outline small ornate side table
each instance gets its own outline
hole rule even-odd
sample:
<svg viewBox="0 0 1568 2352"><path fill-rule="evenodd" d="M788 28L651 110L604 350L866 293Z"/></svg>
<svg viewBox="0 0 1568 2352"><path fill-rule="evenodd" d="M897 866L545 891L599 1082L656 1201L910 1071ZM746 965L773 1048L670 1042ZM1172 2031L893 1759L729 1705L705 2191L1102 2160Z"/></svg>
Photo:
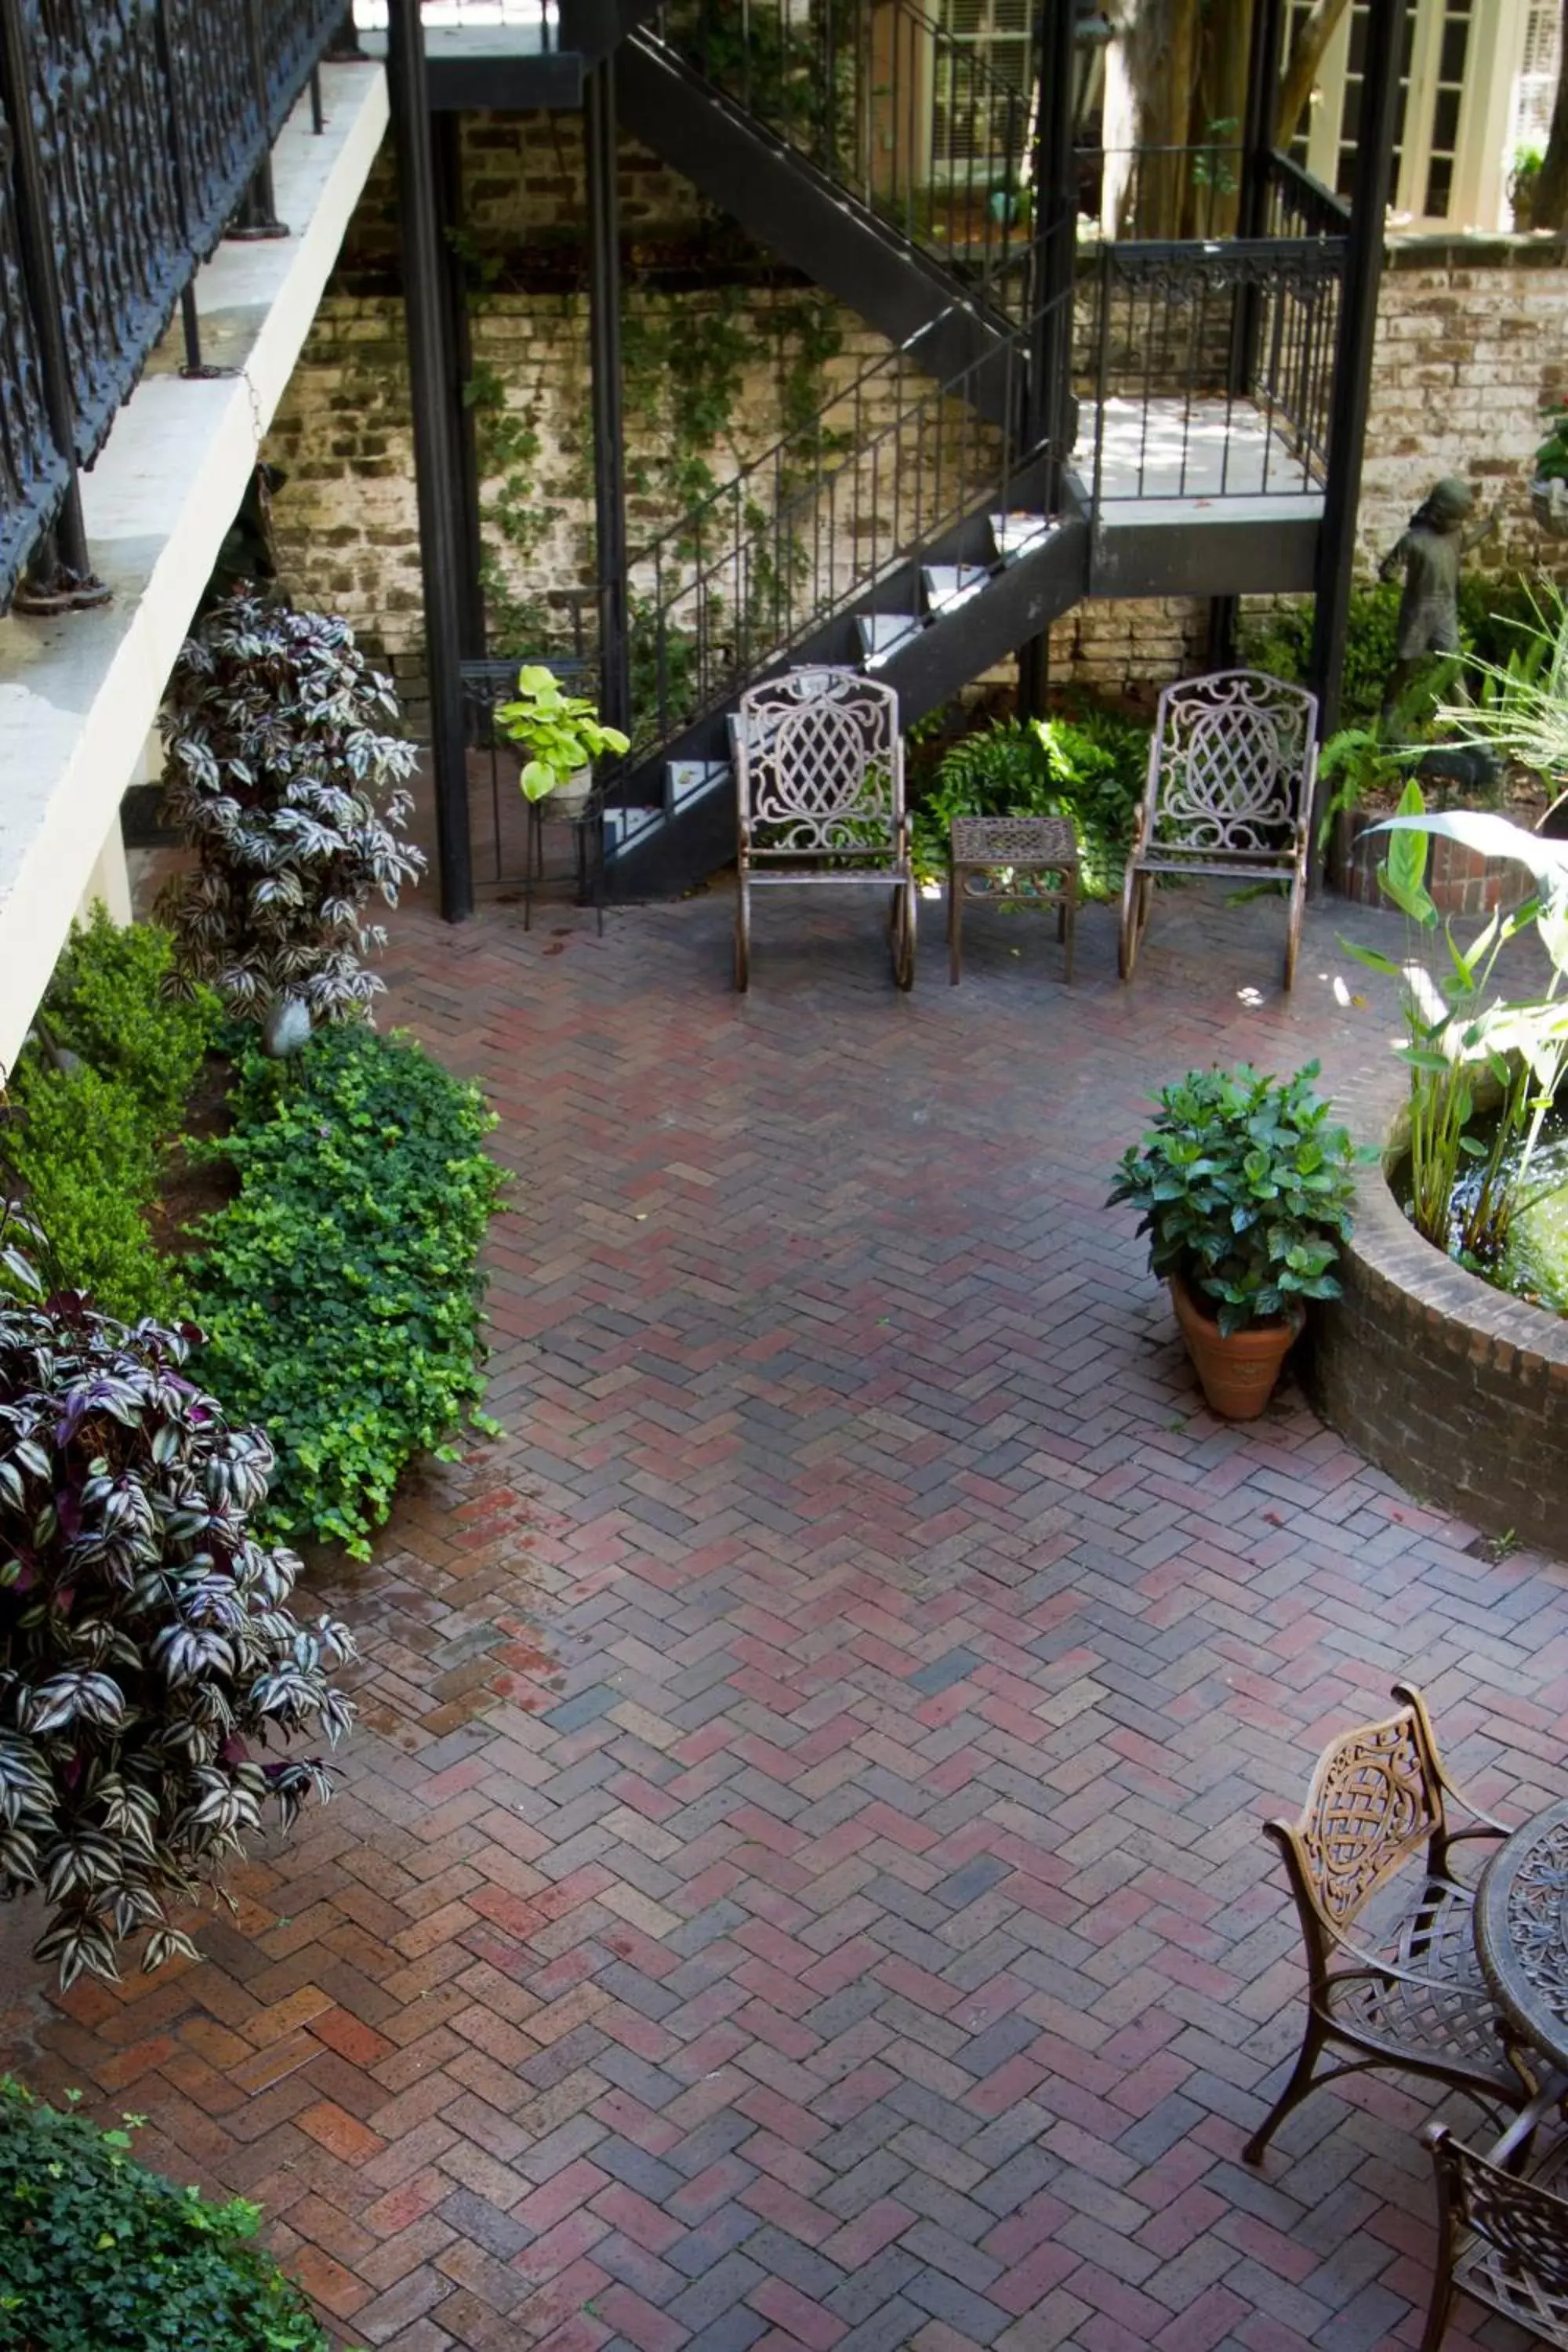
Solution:
<svg viewBox="0 0 1568 2352"><path fill-rule="evenodd" d="M957 818L951 823L948 921L951 983L956 985L961 979L963 908L965 898L999 907L1058 909L1058 932L1065 947L1064 977L1070 985L1072 978L1079 863L1074 830L1068 819L1054 817Z"/></svg>

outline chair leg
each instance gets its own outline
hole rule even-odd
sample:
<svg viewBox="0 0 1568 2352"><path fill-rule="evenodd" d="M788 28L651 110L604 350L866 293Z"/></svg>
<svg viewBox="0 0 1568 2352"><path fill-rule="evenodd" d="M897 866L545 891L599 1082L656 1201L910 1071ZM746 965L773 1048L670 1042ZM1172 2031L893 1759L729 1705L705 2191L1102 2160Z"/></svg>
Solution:
<svg viewBox="0 0 1568 2352"><path fill-rule="evenodd" d="M1289 2077L1269 2114L1243 2150L1243 2160L1251 2166L1258 2166L1279 2125L1307 2097L1313 2086L1314 2069L1318 2059L1326 2044L1326 2035L1315 2010L1309 2008L1308 2024L1300 2050Z"/></svg>
<svg viewBox="0 0 1568 2352"><path fill-rule="evenodd" d="M962 878L956 869L949 869L947 924L950 966L950 985L956 985L960 983L962 966L962 925L963 905Z"/></svg>
<svg viewBox="0 0 1568 2352"><path fill-rule="evenodd" d="M1447 2330L1454 2299L1454 2290L1451 2279L1444 2269L1434 2275L1432 2294L1420 2352L1437 2352Z"/></svg>
<svg viewBox="0 0 1568 2352"><path fill-rule="evenodd" d="M745 876L738 877L734 947L734 985L737 992L746 993L749 986L750 939L749 890Z"/></svg>
<svg viewBox="0 0 1568 2352"><path fill-rule="evenodd" d="M918 900L914 887L911 883L900 886L895 897L893 965L896 983L900 990L907 991L912 988L915 966L917 910Z"/></svg>
<svg viewBox="0 0 1568 2352"><path fill-rule="evenodd" d="M1284 963L1283 987L1286 992L1289 992L1293 987L1303 920L1306 886L1304 874L1299 869L1293 879L1289 900L1288 934Z"/></svg>
<svg viewBox="0 0 1568 2352"><path fill-rule="evenodd" d="M1147 921L1148 878L1130 864L1124 879L1121 931L1119 941L1119 976L1124 983L1130 982L1135 969L1142 932Z"/></svg>
<svg viewBox="0 0 1568 2352"><path fill-rule="evenodd" d="M1076 879L1069 876L1061 911L1061 935L1064 944L1064 976L1067 984L1071 985L1074 974L1074 962L1077 906Z"/></svg>

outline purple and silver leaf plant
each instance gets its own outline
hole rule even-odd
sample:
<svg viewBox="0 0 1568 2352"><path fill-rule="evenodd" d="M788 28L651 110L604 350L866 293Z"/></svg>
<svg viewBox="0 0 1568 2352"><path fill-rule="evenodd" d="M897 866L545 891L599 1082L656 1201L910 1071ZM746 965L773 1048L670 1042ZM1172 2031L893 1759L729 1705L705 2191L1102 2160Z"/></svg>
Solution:
<svg viewBox="0 0 1568 2352"><path fill-rule="evenodd" d="M300 1003L316 1024L363 1014L383 984L364 962L385 936L363 918L374 895L395 906L401 887L424 872L425 856L405 838L416 746L392 729L399 717L390 681L371 667L344 621L293 610L244 589L213 611L175 662L162 723L166 749L164 812L197 852L197 866L167 886L158 910L174 932L182 985L210 984L238 1016L262 1023L281 1000Z"/></svg>
<svg viewBox="0 0 1568 2352"><path fill-rule="evenodd" d="M174 1916L205 1888L220 1890L226 1868L269 1814L287 1828L309 1797L330 1794L330 1769L300 1743L337 1744L353 1713L330 1675L354 1654L347 1630L325 1617L306 1627L288 1609L300 1562L289 1551L257 1542L247 1522L267 1494L273 1451L259 1430L234 1429L185 1370L195 1329L116 1323L73 1293L45 1297L32 1264L41 1238L13 1202L0 1204L0 1896L38 1891L53 1916L35 1951L68 1985L81 1971L116 1977L122 1946L140 1944L144 1968L195 1948Z"/></svg>

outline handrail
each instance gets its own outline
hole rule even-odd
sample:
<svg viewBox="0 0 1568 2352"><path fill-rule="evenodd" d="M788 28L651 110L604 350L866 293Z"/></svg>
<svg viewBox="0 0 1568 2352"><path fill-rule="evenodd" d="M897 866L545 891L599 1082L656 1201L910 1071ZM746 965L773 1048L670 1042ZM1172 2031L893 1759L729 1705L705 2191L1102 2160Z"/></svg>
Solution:
<svg viewBox="0 0 1568 2352"><path fill-rule="evenodd" d="M1022 417L1028 366L1057 313L1071 314L1072 287L1031 306L998 345L936 384L929 379L880 428L855 440L842 462L763 511L748 496L744 476L721 488L704 511L727 504L729 529L716 552L711 533L697 535L667 580L662 540L654 546L651 607L633 602L633 673L654 688L653 733L640 730L634 762L653 756L689 725L721 707L738 677L749 676L853 604L896 565L921 562L922 552L985 498L1009 503L1012 483L1044 450L984 422L974 411L974 380L982 370L1001 372L1004 412Z"/></svg>
<svg viewBox="0 0 1568 2352"><path fill-rule="evenodd" d="M668 526L632 556L633 567L658 561L665 548L674 550L700 531L702 518L709 509L728 501L740 483L757 481L772 471L775 501L808 436L820 436L826 415L853 403L858 423L881 378L899 378L921 366L921 346L972 306L957 298L898 344L871 359L854 378L829 394L809 425L786 432L709 492L677 522ZM1032 266L1032 256L1015 256L1000 277L1017 281L1019 299L1026 299L1026 272ZM968 377L973 371L966 367L956 381ZM924 379L929 387L933 380L927 371Z"/></svg>
<svg viewBox="0 0 1568 2352"><path fill-rule="evenodd" d="M1268 180L1270 195L1279 199L1278 205L1270 204L1269 218L1275 218L1278 211L1293 210L1306 226L1317 227L1321 234L1348 235L1352 218L1352 205L1283 151L1272 149L1268 156Z"/></svg>
<svg viewBox="0 0 1568 2352"><path fill-rule="evenodd" d="M685 60L709 85L961 280L986 282L1027 247L1033 58L1028 35L1016 37L1023 73L1016 87L994 70L976 47L960 39L910 0L861 1L847 11L831 0L803 22L787 0L664 0L637 37L654 39Z"/></svg>

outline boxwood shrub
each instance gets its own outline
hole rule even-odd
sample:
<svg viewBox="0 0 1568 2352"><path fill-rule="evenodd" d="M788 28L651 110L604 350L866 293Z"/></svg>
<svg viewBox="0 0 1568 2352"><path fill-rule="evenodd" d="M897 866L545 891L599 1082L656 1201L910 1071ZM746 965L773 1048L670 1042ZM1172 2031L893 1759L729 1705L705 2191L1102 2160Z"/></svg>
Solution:
<svg viewBox="0 0 1568 2352"><path fill-rule="evenodd" d="M156 924L115 925L100 905L88 927L74 929L45 1000L39 1028L20 1055L9 1093L16 1116L5 1130L6 1155L26 1186L33 1213L48 1238L50 1276L64 1286L89 1291L105 1312L133 1321L146 1314L176 1320L189 1303L183 1268L155 1246L150 1219L169 1147L179 1131L220 1014L216 998L203 989L188 1003L172 1003L165 992L173 963L173 940Z"/></svg>
<svg viewBox="0 0 1568 2352"><path fill-rule="evenodd" d="M216 1147L239 1171L238 1198L205 1222L195 1270L195 1317L208 1336L199 1370L237 1421L261 1423L278 1450L279 1468L264 1524L275 1533L341 1539L356 1557L367 1557L371 1532L385 1518L398 1475L416 1454L444 1454L481 1396L479 1249L502 1177L481 1146L494 1121L475 1087L458 1081L409 1038L351 1024L318 1033L297 1057L280 1065L252 1050L239 1066L232 1133Z"/></svg>
<svg viewBox="0 0 1568 2352"><path fill-rule="evenodd" d="M261 2219L258 2207L243 2200L210 2202L195 2189L176 2187L132 2160L129 2129L99 2130L83 2114L42 2105L11 2078L0 2078L0 2342L22 2352L331 2352L301 2293L253 2242Z"/></svg>

